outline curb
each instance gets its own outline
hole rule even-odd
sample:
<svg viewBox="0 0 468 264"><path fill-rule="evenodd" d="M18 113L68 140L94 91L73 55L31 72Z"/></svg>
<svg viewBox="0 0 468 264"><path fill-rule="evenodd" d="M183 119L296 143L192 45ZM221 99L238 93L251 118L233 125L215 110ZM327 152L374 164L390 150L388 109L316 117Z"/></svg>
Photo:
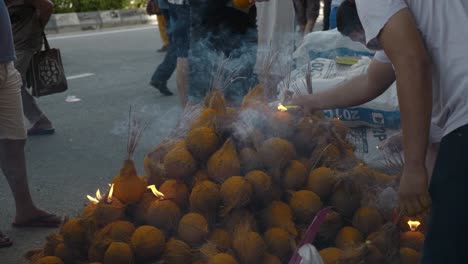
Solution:
<svg viewBox="0 0 468 264"><path fill-rule="evenodd" d="M150 23L156 21L156 16L151 16L147 15L145 9L127 9L125 10L111 10L90 12L59 14L55 14L51 16L50 20L45 29L47 34L51 34L71 32L91 30L97 30L103 28L115 27Z"/></svg>

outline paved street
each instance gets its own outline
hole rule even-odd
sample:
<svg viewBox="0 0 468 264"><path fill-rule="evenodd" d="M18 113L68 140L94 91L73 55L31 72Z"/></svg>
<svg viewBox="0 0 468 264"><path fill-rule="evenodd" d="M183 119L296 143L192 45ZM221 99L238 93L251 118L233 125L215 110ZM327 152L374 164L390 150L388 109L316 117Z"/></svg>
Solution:
<svg viewBox="0 0 468 264"><path fill-rule="evenodd" d="M130 104L151 122L134 156L141 174L143 173L142 163L144 155L166 135L171 131L181 111L176 97L162 97L157 90L148 85L149 79L156 66L162 59L164 54L155 52L162 44L155 26L145 26L117 29L98 33L86 32L55 36L51 36L51 45L61 49L67 75L69 79L69 92L39 99L39 104L54 123L57 131L56 135L30 138L26 148L30 185L33 197L40 207L60 215L75 216L86 202L85 194L94 194L97 188L104 189L118 171L126 151L126 124ZM26 263L22 260L22 256L27 250L43 246L44 239L54 229L13 229L11 225L15 212L13 199L3 174L0 178L0 229L12 237L15 243L13 247L8 249L0 249L0 264ZM66 102L67 96L75 96L82 100L78 102ZM171 80L168 87L175 92L175 81Z"/></svg>

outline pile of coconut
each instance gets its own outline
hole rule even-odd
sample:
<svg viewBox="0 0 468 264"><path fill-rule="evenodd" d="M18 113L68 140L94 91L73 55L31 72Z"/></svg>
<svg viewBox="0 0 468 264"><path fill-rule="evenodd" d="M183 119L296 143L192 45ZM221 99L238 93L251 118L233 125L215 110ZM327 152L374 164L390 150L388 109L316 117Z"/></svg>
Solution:
<svg viewBox="0 0 468 264"><path fill-rule="evenodd" d="M408 230L408 220L420 220L420 231L424 229L424 219L409 219L379 206L376 201L382 190L396 187L398 178L371 169L354 155L353 147L346 139L348 131L341 121L325 119L320 113L291 113L271 106L264 99L262 86L258 85L245 97L240 107L227 107L222 91L215 90L206 98L196 116L182 122L180 131L159 145L144 158L146 177L139 177L131 157L142 129L130 129L129 155L119 173L112 182L112 189L95 202L86 206L80 216L67 220L57 233L48 236L44 248L28 253L28 259L34 264L85 263L104 264L155 263L178 264L199 263L222 264L265 264L288 263L317 213L326 206L331 209L312 244L319 250L325 264L344 263L417 263L424 238L421 232Z"/></svg>

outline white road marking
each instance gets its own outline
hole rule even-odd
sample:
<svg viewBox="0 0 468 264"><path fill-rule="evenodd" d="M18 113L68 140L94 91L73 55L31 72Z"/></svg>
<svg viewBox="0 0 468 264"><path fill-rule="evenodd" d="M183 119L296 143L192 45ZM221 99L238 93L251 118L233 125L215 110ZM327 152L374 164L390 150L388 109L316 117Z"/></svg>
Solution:
<svg viewBox="0 0 468 264"><path fill-rule="evenodd" d="M82 78L93 76L96 74L93 73L85 73L81 74L70 76L67 77L67 80L72 80Z"/></svg>
<svg viewBox="0 0 468 264"><path fill-rule="evenodd" d="M103 35L113 34L126 32L137 31L150 30L155 30L158 28L154 26L156 25L152 25L150 26L127 29L116 30L97 32L91 33L87 33L71 35L58 36L52 37L48 37L48 40L54 40L69 39L85 37L89 37Z"/></svg>

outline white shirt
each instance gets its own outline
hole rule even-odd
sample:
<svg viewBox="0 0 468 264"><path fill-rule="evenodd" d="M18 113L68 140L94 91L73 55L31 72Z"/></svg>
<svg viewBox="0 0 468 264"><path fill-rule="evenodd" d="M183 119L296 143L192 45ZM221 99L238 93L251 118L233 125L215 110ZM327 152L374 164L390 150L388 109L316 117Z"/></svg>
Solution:
<svg viewBox="0 0 468 264"><path fill-rule="evenodd" d="M366 35L366 42L368 43L376 38L389 19L399 11L405 8L409 8L415 18L418 27L424 40L432 62L433 88L433 103L431 133L431 142L440 142L441 138L458 128L468 123L468 5L468 1L464 0L356 0L357 10ZM387 63L391 63L384 52L380 51L376 54L375 59Z"/></svg>
<svg viewBox="0 0 468 264"><path fill-rule="evenodd" d="M343 1L344 3L344 0L332 0L331 5L332 7L336 7L340 6Z"/></svg>

